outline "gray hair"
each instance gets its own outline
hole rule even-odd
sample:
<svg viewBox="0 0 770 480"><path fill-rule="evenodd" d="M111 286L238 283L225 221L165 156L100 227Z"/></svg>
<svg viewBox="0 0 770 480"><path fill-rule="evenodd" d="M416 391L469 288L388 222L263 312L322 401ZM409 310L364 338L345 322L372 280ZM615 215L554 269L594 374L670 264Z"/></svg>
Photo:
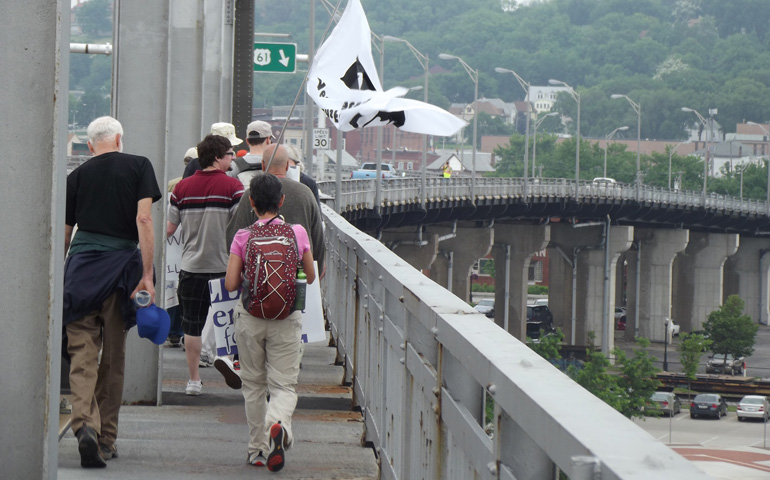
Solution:
<svg viewBox="0 0 770 480"><path fill-rule="evenodd" d="M105 140L109 140L115 138L116 135L123 135L123 128L119 121L109 116L103 116L92 121L87 128L87 132L88 140L92 145Z"/></svg>
<svg viewBox="0 0 770 480"><path fill-rule="evenodd" d="M304 171L304 166L302 161L303 155L301 150L297 146L293 145L284 145L287 151L289 159L296 163L300 170L300 171Z"/></svg>

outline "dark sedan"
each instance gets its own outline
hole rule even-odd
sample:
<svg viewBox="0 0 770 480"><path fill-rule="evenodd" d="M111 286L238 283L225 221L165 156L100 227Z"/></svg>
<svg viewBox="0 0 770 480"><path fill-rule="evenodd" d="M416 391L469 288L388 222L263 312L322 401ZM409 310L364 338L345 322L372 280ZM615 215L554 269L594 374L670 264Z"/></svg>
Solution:
<svg viewBox="0 0 770 480"><path fill-rule="evenodd" d="M727 415L727 405L725 400L718 394L698 394L693 400L690 405L690 417L695 418L701 416L710 416L719 419L723 416Z"/></svg>

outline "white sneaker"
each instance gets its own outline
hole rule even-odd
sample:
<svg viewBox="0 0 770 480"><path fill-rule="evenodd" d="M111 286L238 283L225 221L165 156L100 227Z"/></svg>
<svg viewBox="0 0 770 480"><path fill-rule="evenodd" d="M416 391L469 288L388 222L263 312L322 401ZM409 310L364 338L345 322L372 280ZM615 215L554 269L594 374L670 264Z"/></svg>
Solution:
<svg viewBox="0 0 770 480"><path fill-rule="evenodd" d="M232 361L227 357L217 357L214 362L214 366L223 376L228 386L233 389L238 389L242 388L242 382L239 374L235 369Z"/></svg>
<svg viewBox="0 0 770 480"><path fill-rule="evenodd" d="M197 381L189 380L185 391L186 395L197 396L201 394L202 388L202 381Z"/></svg>
<svg viewBox="0 0 770 480"><path fill-rule="evenodd" d="M199 360L199 367L210 367L214 365L214 363L210 358L208 354L202 353Z"/></svg>

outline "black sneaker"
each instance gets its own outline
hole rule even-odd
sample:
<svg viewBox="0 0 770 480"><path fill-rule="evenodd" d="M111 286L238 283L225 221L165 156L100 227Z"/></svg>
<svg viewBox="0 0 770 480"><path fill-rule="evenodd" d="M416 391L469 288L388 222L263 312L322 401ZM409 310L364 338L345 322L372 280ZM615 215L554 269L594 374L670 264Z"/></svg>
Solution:
<svg viewBox="0 0 770 480"><path fill-rule="evenodd" d="M118 458L118 454L117 449L114 445L112 446L108 446L105 444L99 444L100 453L105 460L110 460L114 458Z"/></svg>
<svg viewBox="0 0 770 480"><path fill-rule="evenodd" d="M85 425L79 429L76 435L78 440L78 447L81 458L81 467L86 468L102 468L106 467L106 462L101 455L96 432L91 428Z"/></svg>
<svg viewBox="0 0 770 480"><path fill-rule="evenodd" d="M274 472L278 472L284 467L285 459L284 441L286 434L283 426L279 422L272 425L270 429L270 452L267 459L267 466L269 471Z"/></svg>

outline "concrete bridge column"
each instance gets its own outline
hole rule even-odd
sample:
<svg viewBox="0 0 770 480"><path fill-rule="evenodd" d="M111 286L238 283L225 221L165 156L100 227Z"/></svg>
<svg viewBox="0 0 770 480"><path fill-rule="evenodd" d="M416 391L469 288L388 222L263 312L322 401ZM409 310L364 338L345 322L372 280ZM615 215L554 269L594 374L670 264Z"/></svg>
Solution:
<svg viewBox="0 0 770 480"><path fill-rule="evenodd" d="M430 278L443 285L464 301L469 301L469 281L470 269L477 260L485 256L490 252L494 239L494 232L493 228L477 227L465 227L457 226L456 230L451 227L431 226L429 232L436 235L440 238L439 251L431 268Z"/></svg>
<svg viewBox="0 0 770 480"><path fill-rule="evenodd" d="M567 224L551 224L551 240L548 253L549 262L549 307L554 317L554 327L560 327L565 336L564 343L585 345L586 340L585 331L582 319L584 314L583 303L579 299L586 293L577 291L584 285L586 280L585 275L581 275L578 259L579 253L587 248L597 248L601 245L603 226L599 225L575 228ZM573 307L576 327L574 333L572 327ZM578 300L573 304L573 298Z"/></svg>
<svg viewBox="0 0 770 480"><path fill-rule="evenodd" d="M724 297L734 294L739 296L745 303L744 312L756 322L768 325L768 305L769 283L768 270L770 257L766 254L770 251L770 240L765 238L747 237L741 237L737 253L727 258L724 268Z"/></svg>
<svg viewBox="0 0 770 480"><path fill-rule="evenodd" d="M419 231L417 231L412 227L400 229L393 229L382 233L381 242L416 269L422 271L431 268L438 254L439 237L435 233L419 235Z"/></svg>
<svg viewBox="0 0 770 480"><path fill-rule="evenodd" d="M584 302L584 332L595 332L597 341L601 344L603 353L609 357L614 347L614 320L616 264L621 253L629 249L633 243L634 227L626 226L612 226L609 233L609 248L587 249L580 254L578 267L579 271L578 296L579 303Z"/></svg>
<svg viewBox="0 0 770 480"><path fill-rule="evenodd" d="M737 252L740 240L739 234L720 234L691 232L688 246L674 263L673 273L674 281L672 318L680 324L682 331L688 332L701 329L709 314L721 306L723 298L723 268L727 257Z"/></svg>
<svg viewBox="0 0 770 480"><path fill-rule="evenodd" d="M526 340L526 309L529 265L533 254L546 248L550 240L550 226L516 225L496 223L494 228L496 242L493 249L495 268L495 322L523 342Z"/></svg>
<svg viewBox="0 0 770 480"><path fill-rule="evenodd" d="M5 112L0 130L0 146L6 154L25 152L23 163L9 161L0 180L0 199L7 208L0 210L0 223L3 227L3 253L0 263L6 278L0 284L0 324L4 325L0 339L0 349L7 361L0 371L0 423L3 433L0 437L0 477L10 479L53 479L57 478L58 450L58 410L60 379L64 250L64 227L69 61L70 3L62 1L32 0L25 2L3 2L4 25L0 31L2 47L0 51L0 79L5 88L0 89L0 104Z"/></svg>
<svg viewBox="0 0 770 480"><path fill-rule="evenodd" d="M689 230L642 229L637 227L635 235L638 250L629 256L628 273L628 302L626 332L625 338L632 340L636 337L644 337L654 341L663 341L665 336L665 319L671 317L672 290L672 264L677 253L684 251L687 246L689 238ZM637 278L639 278L639 318L637 331L635 317L637 309L636 288ZM639 249L641 252L641 267L637 277L637 261Z"/></svg>

